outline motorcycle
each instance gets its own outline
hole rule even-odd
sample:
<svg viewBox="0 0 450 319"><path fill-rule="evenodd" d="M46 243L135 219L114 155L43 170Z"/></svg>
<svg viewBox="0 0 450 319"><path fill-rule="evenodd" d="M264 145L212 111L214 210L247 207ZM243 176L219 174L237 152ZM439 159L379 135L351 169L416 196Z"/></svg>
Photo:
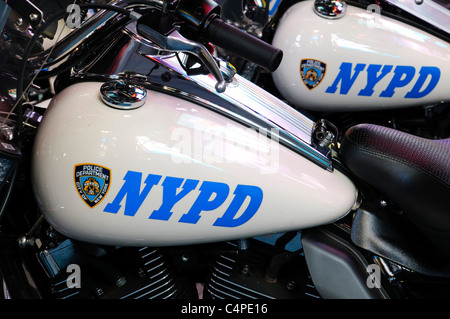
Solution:
<svg viewBox="0 0 450 319"><path fill-rule="evenodd" d="M314 121L240 74L230 63L217 57L216 47L241 55L272 73L280 66L284 52L220 19L221 7L209 0L177 1L120 0L109 4L80 3L47 16L27 0L12 9L2 3L2 16L9 15L2 37L3 61L12 61L2 69L3 121L1 132L2 184L0 267L6 298L73 299L141 299L221 299L412 298L447 297L449 289L449 195L450 139L432 140L374 124L357 124L340 136L339 127L326 118ZM60 41L55 23L62 19L74 29ZM43 36L57 40L50 47L42 40ZM18 35L20 21L29 25ZM266 306L252 309L266 314Z"/></svg>
<svg viewBox="0 0 450 319"><path fill-rule="evenodd" d="M448 80L444 75L450 66L449 49L449 34L450 8L446 1L342 1L328 0L306 1L280 1L260 2L243 1L224 1L223 19L253 34L283 50L284 58L279 68L270 74L253 64L240 58L235 64L239 69L240 74L268 90L302 112L314 118L326 117L345 130L356 123L369 122L398 129L416 135L429 138L446 138L450 136L449 115L449 96L445 91Z"/></svg>

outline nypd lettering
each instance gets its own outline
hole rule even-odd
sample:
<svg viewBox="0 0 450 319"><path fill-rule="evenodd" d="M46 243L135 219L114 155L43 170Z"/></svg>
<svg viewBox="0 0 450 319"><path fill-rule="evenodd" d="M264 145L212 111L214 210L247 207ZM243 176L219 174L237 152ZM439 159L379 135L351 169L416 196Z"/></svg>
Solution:
<svg viewBox="0 0 450 319"><path fill-rule="evenodd" d="M148 174L143 181L144 175L140 172L128 171L123 179L124 183L114 199L104 207L104 212L118 214L122 207L124 215L134 217L151 191L157 192L162 190L162 204L158 203L153 211L149 212L149 219L167 221L173 219L173 210L174 205L185 200L187 195L197 189L198 194L193 203L177 221L180 223L195 224L202 218L201 214L210 212L220 208L226 209L223 215L215 220L212 226L231 227L237 227L247 222L256 214L263 200L263 191L256 186L238 184L232 192L228 184L210 181L202 181L168 176L164 177L160 175ZM232 199L229 204L224 204L228 198Z"/></svg>
<svg viewBox="0 0 450 319"><path fill-rule="evenodd" d="M107 193L110 185L111 170L107 168L99 165L93 164L79 164L74 167L74 174L75 186L80 196L89 207L93 207L100 203Z"/></svg>
<svg viewBox="0 0 450 319"><path fill-rule="evenodd" d="M396 89L408 87L409 91L404 96L404 98L411 99L416 99L424 97L432 92L437 85L441 76L441 72L439 68L432 66L424 66L417 70L412 66L401 65L397 66L389 65L370 64L358 63L354 65L351 63L343 62L340 67L340 71L334 80L331 86L328 87L325 92L332 94L338 93L342 95L346 95L350 92L358 92L357 96L365 96L369 97L375 94L380 97L391 98L396 94ZM390 79L389 83L385 87L381 87L380 82L384 79ZM356 88L355 82L361 83L365 83L365 86ZM361 82L363 78L365 81Z"/></svg>

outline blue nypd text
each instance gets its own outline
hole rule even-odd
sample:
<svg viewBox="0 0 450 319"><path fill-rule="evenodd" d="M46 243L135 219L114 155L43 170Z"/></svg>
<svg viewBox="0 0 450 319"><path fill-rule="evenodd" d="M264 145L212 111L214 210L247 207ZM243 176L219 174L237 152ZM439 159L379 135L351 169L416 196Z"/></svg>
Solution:
<svg viewBox="0 0 450 319"><path fill-rule="evenodd" d="M149 219L168 221L174 215L173 208L177 203L187 199L187 195L197 189L198 195L190 206L177 221L181 223L195 224L200 220L202 212L213 212L224 205L228 205L223 214L214 221L213 226L230 227L237 227L249 221L256 213L260 207L263 199L263 190L257 186L238 184L232 193L229 185L225 183L209 181L201 181L194 179L187 179L176 177L148 174L145 178L143 188L142 185L143 173L129 170L123 178L124 183L113 200L105 206L104 212L116 214L123 208L124 215L134 217L151 191L156 188L162 188L162 202L159 208L149 212ZM229 197L232 197L230 204L224 204Z"/></svg>
<svg viewBox="0 0 450 319"><path fill-rule="evenodd" d="M358 63L354 66L348 62L344 62L340 65L339 72L331 85L324 92L334 94L337 92L342 95L348 94L358 78L364 77L363 72L365 70L366 84L364 88L359 88L357 96L372 96L375 92L376 87L380 92L378 97L392 98L396 92L396 89L409 86L409 90L404 96L404 98L411 99L416 99L421 98L429 94L434 90L438 83L441 75L440 68L433 66L422 66L418 71L418 76L416 77L416 68L412 66L402 65L395 66L391 65L371 64ZM385 78L390 80L386 87L377 87L380 81Z"/></svg>

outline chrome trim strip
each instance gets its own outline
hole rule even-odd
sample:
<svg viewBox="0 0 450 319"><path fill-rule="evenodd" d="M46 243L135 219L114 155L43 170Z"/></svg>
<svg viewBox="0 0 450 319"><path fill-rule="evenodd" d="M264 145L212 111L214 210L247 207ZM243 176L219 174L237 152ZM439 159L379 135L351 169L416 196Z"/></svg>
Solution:
<svg viewBox="0 0 450 319"><path fill-rule="evenodd" d="M190 97L230 117L235 118L248 123L254 127L258 127L250 118L255 118L266 123L272 133L279 142L322 167L332 172L332 161L327 157L311 146L312 142L312 134L315 127L315 122L314 122L285 103L253 83L236 74L233 81L229 83L224 93L219 93L215 90L216 80L210 75L202 75L188 76L179 63L179 60L175 57L147 56L153 60L182 75L188 80L192 81L205 88L212 93L226 101L234 105L249 115L249 117L240 115L219 105L214 104L199 97Z"/></svg>

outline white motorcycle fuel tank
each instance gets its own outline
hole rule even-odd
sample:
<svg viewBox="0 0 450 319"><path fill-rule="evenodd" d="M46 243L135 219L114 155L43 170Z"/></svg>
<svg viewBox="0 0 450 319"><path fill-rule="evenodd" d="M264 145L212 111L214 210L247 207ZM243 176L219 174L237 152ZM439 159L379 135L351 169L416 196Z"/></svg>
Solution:
<svg viewBox="0 0 450 319"><path fill-rule="evenodd" d="M68 87L54 97L44 117L35 140L33 171L33 186L40 209L50 224L63 234L74 239L101 244L116 245L159 246L209 242L241 238L314 226L331 222L347 214L356 202L357 191L349 179L337 170L327 170L264 135L247 128L218 113L190 101L151 90L136 91L136 95L146 95L139 106L120 109L103 102L100 95L103 82L82 82Z"/></svg>
<svg viewBox="0 0 450 319"><path fill-rule="evenodd" d="M377 13L377 6L364 9L344 4L343 1L335 1L334 15L330 16L321 11L320 1L307 1L295 4L286 11L278 24L272 44L285 52L280 66L273 74L275 85L283 96L292 104L314 111L357 111L400 108L425 105L427 106L450 101L448 86L450 82L450 44L441 39L412 26Z"/></svg>

